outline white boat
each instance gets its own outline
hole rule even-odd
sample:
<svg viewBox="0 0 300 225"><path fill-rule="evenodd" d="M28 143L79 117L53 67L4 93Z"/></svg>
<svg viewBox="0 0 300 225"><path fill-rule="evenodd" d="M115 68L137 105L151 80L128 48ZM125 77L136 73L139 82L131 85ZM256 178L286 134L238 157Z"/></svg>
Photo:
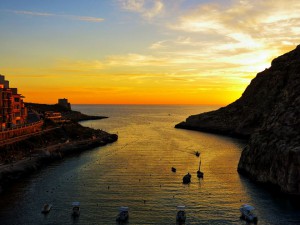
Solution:
<svg viewBox="0 0 300 225"><path fill-rule="evenodd" d="M127 221L129 217L129 213L128 212L129 208L127 207L122 206L122 207L119 208L119 214L117 215L116 220L118 222L125 222Z"/></svg>
<svg viewBox="0 0 300 225"><path fill-rule="evenodd" d="M41 213L47 214L48 213L49 213L52 207L52 205L47 203L43 205L45 206L42 207Z"/></svg>
<svg viewBox="0 0 300 225"><path fill-rule="evenodd" d="M257 216L255 215L254 210L255 208L253 206L246 204L245 204L241 206L240 209L241 214L241 218L247 221L248 222L252 222L256 224L258 220Z"/></svg>
<svg viewBox="0 0 300 225"><path fill-rule="evenodd" d="M72 205L72 214L75 218L76 217L80 215L80 202L73 202Z"/></svg>
<svg viewBox="0 0 300 225"><path fill-rule="evenodd" d="M177 211L178 209L177 213L176 218L177 223L181 224L185 223L186 218L185 207L186 206L180 205L182 206L177 206Z"/></svg>

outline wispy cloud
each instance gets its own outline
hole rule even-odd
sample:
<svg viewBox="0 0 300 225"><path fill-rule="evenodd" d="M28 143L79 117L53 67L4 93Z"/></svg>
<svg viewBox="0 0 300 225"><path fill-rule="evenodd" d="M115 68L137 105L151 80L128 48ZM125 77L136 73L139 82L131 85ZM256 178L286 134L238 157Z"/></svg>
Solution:
<svg viewBox="0 0 300 225"><path fill-rule="evenodd" d="M167 59L163 57L159 57L151 55L132 54L131 52L131 54L123 55L115 55L107 57L105 61L107 65L112 66L128 66L133 67L152 66L163 66Z"/></svg>
<svg viewBox="0 0 300 225"><path fill-rule="evenodd" d="M186 32L196 32L205 35L212 34L217 35L224 40L224 42L230 43L232 47L241 48L239 47L259 48L273 41L280 42L287 41L293 43L297 43L299 40L299 34L292 29L300 26L300 2L296 0L290 0L288 5L279 0L273 1L242 0L244 1L233 1L228 6L212 3L198 5L198 6L179 17L177 22L169 26L170 29Z"/></svg>
<svg viewBox="0 0 300 225"><path fill-rule="evenodd" d="M166 47L164 44L165 43L168 41L159 41L157 42L156 42L150 45L152 46L148 47L151 49L160 49Z"/></svg>
<svg viewBox="0 0 300 225"><path fill-rule="evenodd" d="M150 19L158 15L163 12L164 6L164 5L163 1L159 0L119 0L119 2L122 8L128 11L129 11L141 14L144 18Z"/></svg>
<svg viewBox="0 0 300 225"><path fill-rule="evenodd" d="M43 17L59 17L67 19L74 20L90 22L101 22L105 20L102 18L97 17L83 16L70 15L60 14L56 14L44 12L25 11L24 11L8 10L8 12L11 12L20 15L40 16Z"/></svg>
<svg viewBox="0 0 300 225"><path fill-rule="evenodd" d="M51 16L55 16L55 14L48 13L44 12L40 12L26 11L10 11L8 12L12 12L16 14L24 15L39 16L47 16L45 17Z"/></svg>
<svg viewBox="0 0 300 225"><path fill-rule="evenodd" d="M75 60L77 61L66 59L60 59L56 61L55 69L56 71L73 72L93 72L98 71L104 69L104 67L103 62L102 62L99 60L92 60L88 61L80 60Z"/></svg>
<svg viewBox="0 0 300 225"><path fill-rule="evenodd" d="M75 20L90 22L102 22L105 20L102 18L95 17L83 16L77 16L67 15L63 15L63 17L64 17Z"/></svg>
<svg viewBox="0 0 300 225"><path fill-rule="evenodd" d="M234 0L227 4L223 4L211 1L199 3L192 8L187 8L178 12L166 26L168 32L174 34L173 39L163 40L158 40L150 45L148 49L161 56L168 56L175 65L185 65L189 67L193 64L197 65L196 68L207 65L214 74L219 73L227 74L240 73L240 76L250 73L256 73L270 66L270 61L275 57L285 52L294 48L300 41L299 33L300 29L300 2L297 0L291 0L288 5L279 0L270 1L248 0ZM216 69L214 65L224 66L224 70ZM207 67L203 67L202 71L206 71Z"/></svg>

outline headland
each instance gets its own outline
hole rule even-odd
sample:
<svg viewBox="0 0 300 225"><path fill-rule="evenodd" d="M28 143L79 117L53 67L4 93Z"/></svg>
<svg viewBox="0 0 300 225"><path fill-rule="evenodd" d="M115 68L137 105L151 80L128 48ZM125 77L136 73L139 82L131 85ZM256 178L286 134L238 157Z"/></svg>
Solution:
<svg viewBox="0 0 300 225"><path fill-rule="evenodd" d="M185 121L180 123L174 127L178 128L196 130L215 133L248 139L249 141L247 145L242 152L238 166L238 172L245 175L258 182L278 187L284 193L300 195L300 109L300 44L294 50L276 58L271 62L271 67L261 72L253 79L240 98L227 106L214 111L190 116Z"/></svg>

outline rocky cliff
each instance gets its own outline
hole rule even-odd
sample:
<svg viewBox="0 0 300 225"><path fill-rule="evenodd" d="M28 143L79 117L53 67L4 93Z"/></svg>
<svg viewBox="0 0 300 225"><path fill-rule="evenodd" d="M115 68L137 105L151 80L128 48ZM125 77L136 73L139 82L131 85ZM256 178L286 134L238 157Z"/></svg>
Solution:
<svg viewBox="0 0 300 225"><path fill-rule="evenodd" d="M249 143L243 151L239 162L238 169L240 173L246 174L253 179L260 182L273 184L279 187L283 192L300 194L300 44L296 49L277 58L272 61L271 67L258 74L251 82L243 94L240 99L229 105L218 110L197 115L190 116L186 121L176 125L175 127L189 129L205 131L243 137L250 137Z"/></svg>

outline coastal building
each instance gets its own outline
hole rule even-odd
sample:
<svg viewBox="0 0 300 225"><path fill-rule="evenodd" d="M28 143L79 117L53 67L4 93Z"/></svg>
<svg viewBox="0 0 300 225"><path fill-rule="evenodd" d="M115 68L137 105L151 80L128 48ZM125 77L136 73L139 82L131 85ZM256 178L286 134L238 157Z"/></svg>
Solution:
<svg viewBox="0 0 300 225"><path fill-rule="evenodd" d="M62 122L62 116L60 112L46 111L45 114L45 118L48 119L52 120L52 121L57 123Z"/></svg>
<svg viewBox="0 0 300 225"><path fill-rule="evenodd" d="M69 100L64 98L62 99L58 99L58 105L62 106L67 109L71 110L71 104L67 101Z"/></svg>
<svg viewBox="0 0 300 225"><path fill-rule="evenodd" d="M12 128L20 126L26 123L27 121L27 110L23 101L24 96L18 93L18 92L17 88L10 88L9 85L9 81L5 80L5 77L2 75L0 75L0 118L1 130L3 130L7 128Z"/></svg>

